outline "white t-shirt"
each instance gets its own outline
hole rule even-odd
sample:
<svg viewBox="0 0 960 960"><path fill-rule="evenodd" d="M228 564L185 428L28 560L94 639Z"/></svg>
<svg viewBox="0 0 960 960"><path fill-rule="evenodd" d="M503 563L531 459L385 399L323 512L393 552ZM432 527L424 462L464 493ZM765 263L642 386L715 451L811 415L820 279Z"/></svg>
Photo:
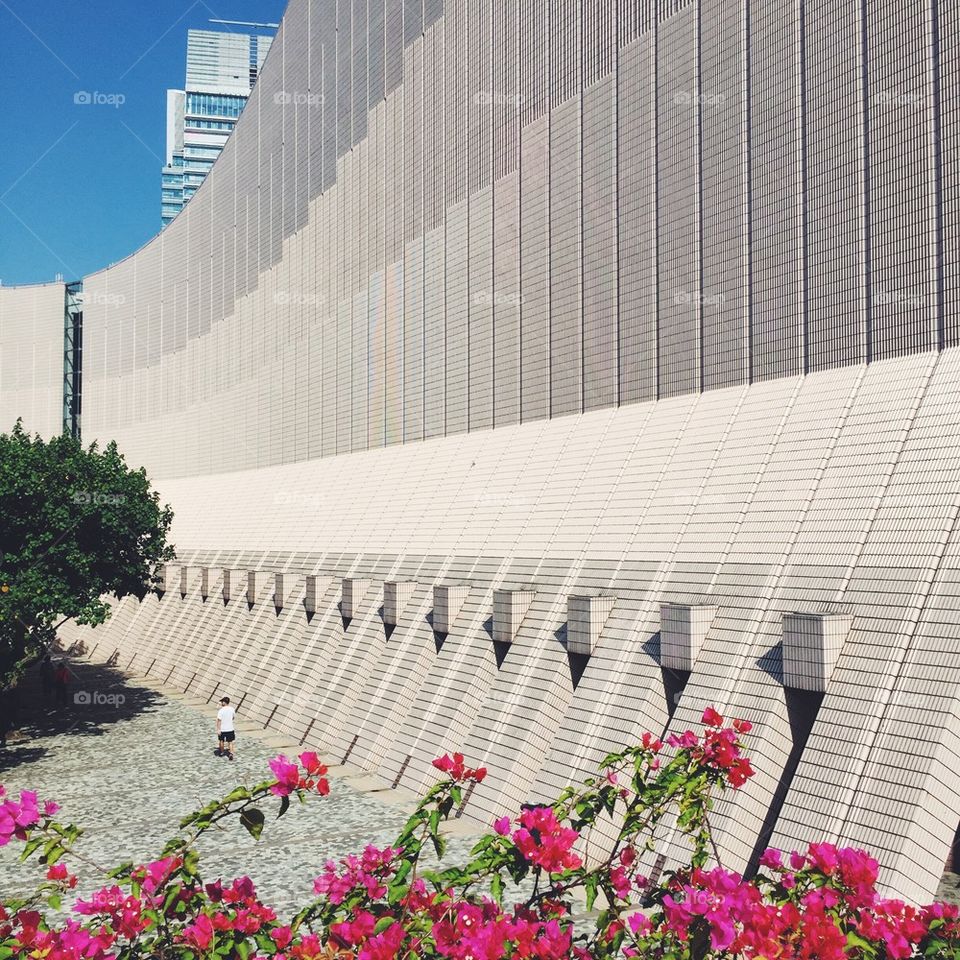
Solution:
<svg viewBox="0 0 960 960"><path fill-rule="evenodd" d="M229 705L225 705L218 710L217 717L220 723L220 731L225 733L228 732L234 732L235 728L234 725L235 709Z"/></svg>

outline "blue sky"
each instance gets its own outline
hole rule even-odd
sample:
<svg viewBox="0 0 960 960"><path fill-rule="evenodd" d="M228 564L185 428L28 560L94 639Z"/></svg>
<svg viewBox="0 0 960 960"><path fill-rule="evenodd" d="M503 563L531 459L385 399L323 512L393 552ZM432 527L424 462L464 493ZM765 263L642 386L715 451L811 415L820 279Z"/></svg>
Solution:
<svg viewBox="0 0 960 960"><path fill-rule="evenodd" d="M7 285L48 281L60 274L70 281L125 257L156 233L160 224L160 171L164 161L166 88L183 87L188 28L231 29L209 26L209 18L278 23L286 0L66 0L0 0L0 118L3 148L0 152L0 282ZM75 103L77 92L98 93L123 105Z"/></svg>

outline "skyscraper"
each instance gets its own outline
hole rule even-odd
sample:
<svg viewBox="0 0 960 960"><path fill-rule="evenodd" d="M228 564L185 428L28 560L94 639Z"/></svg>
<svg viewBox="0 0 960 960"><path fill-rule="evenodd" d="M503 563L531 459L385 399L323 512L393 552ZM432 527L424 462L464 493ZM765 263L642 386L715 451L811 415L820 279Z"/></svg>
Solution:
<svg viewBox="0 0 960 960"><path fill-rule="evenodd" d="M162 175L162 218L164 226L171 221L195 193L222 149L244 106L272 42L271 36L199 30L189 30L185 90L167 90L167 139L166 162Z"/></svg>

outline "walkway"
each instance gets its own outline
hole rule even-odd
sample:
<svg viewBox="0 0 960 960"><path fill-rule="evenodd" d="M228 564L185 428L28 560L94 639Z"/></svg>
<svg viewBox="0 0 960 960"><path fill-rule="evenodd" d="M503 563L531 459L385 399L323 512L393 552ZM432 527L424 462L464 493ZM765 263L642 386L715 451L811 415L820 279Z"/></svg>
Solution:
<svg viewBox="0 0 960 960"><path fill-rule="evenodd" d="M154 858L175 830L179 816L243 783L252 784L269 776L267 761L281 751L293 755L299 748L238 720L238 760L234 763L215 758L214 709L189 698L166 695L101 666L77 664L68 708L58 711L41 707L37 687L28 685L22 717L23 740L12 741L6 751L0 750L0 780L11 793L27 787L61 804L60 818L87 828L80 850L105 866ZM332 792L328 798L312 797L305 807L295 803L282 821L272 819L273 802L263 805L268 820L262 839L255 843L234 820L202 844L205 880L250 875L265 901L283 914L298 910L312 895L312 882L325 860L360 851L369 842L381 847L393 841L414 801L403 792L365 790L363 777L331 777ZM31 889L40 868L16 863L17 844L0 849L0 899ZM960 903L960 876L947 874L937 898ZM463 858L476 837L451 837L448 856ZM90 869L79 869L83 894L101 885ZM79 691L110 702L86 705L72 702Z"/></svg>
<svg viewBox="0 0 960 960"><path fill-rule="evenodd" d="M175 830L179 816L227 792L239 783L253 784L270 776L266 761L281 752L294 754L298 747L251 729L238 717L238 760L234 763L214 757L215 737L212 707L164 695L103 667L78 664L68 707L59 711L40 708L37 688L28 686L21 722L26 739L13 741L0 755L0 780L11 793L27 787L61 804L60 819L86 828L80 850L101 865L154 858ZM362 778L332 778L329 798L312 797L306 805L295 804L280 822L272 819L280 801L272 800L262 805L268 821L260 842L254 842L234 819L202 843L205 880L250 875L265 901L282 913L300 908L312 895L312 882L325 860L360 851L368 842L382 847L394 839L412 806L412 797L387 791L364 792ZM17 844L0 849L0 897L13 895L32 887L40 868L16 864ZM101 885L90 868L79 869L84 892ZM474 841L459 837L450 840L450 854L463 855ZM114 698L99 705L72 702L81 691L95 699Z"/></svg>

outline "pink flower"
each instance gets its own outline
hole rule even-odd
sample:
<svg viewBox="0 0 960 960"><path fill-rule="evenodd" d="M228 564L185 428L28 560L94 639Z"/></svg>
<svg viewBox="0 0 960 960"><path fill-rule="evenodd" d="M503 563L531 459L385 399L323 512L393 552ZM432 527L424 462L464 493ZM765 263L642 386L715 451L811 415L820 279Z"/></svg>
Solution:
<svg viewBox="0 0 960 960"><path fill-rule="evenodd" d="M610 883L619 899L625 901L629 899L632 888L631 880L627 873L626 868L619 866L610 870L609 877Z"/></svg>
<svg viewBox="0 0 960 960"><path fill-rule="evenodd" d="M570 850L580 835L576 830L561 827L553 809L549 807L534 807L523 811L520 818L521 828L513 832L513 841L525 859L550 873L558 873L579 867L582 861Z"/></svg>
<svg viewBox="0 0 960 960"><path fill-rule="evenodd" d="M135 868L133 872L134 879L138 881L146 893L151 895L156 893L169 879L173 872L181 867L183 860L177 857L169 857Z"/></svg>
<svg viewBox="0 0 960 960"><path fill-rule="evenodd" d="M405 931L399 923L394 922L388 928L378 935L366 941L358 955L358 960L395 960L402 942L405 936Z"/></svg>
<svg viewBox="0 0 960 960"><path fill-rule="evenodd" d="M340 904L354 891L363 891L368 899L378 899L386 893L385 881L394 874L402 849L388 847L381 850L369 845L360 857L352 855L340 860L341 869L332 861L326 861L323 874L314 880L314 892L323 896L331 903Z"/></svg>
<svg viewBox="0 0 960 960"><path fill-rule="evenodd" d="M448 774L451 779L457 782L472 781L480 783L484 780L487 774L487 770L484 766L472 769L465 766L465 759L463 753L454 753L453 756L445 755L431 762L434 767L444 773Z"/></svg>
<svg viewBox="0 0 960 960"><path fill-rule="evenodd" d="M70 874L65 864L61 863L50 865L46 875L46 879L58 883L63 884L71 889L77 885L77 877Z"/></svg>
<svg viewBox="0 0 960 960"><path fill-rule="evenodd" d="M359 910L353 920L332 924L330 929L335 938L347 947L353 947L359 945L372 935L376 925L376 917L367 911Z"/></svg>
<svg viewBox="0 0 960 960"><path fill-rule="evenodd" d="M200 914L193 923L184 927L180 939L190 947L202 951L208 949L213 941L214 933L214 925L208 916Z"/></svg>
<svg viewBox="0 0 960 960"><path fill-rule="evenodd" d="M759 862L761 865L771 869L783 869L782 852L774 848L768 848L761 856Z"/></svg>
<svg viewBox="0 0 960 960"><path fill-rule="evenodd" d="M274 785L270 787L270 791L277 796L288 796L299 788L301 781L299 767L295 764L290 762L285 755L281 755L269 761L269 766L277 781Z"/></svg>
<svg viewBox="0 0 960 960"><path fill-rule="evenodd" d="M826 843L810 843L808 850L808 859L811 865L826 875L831 875L837 868L839 864L838 850L834 845Z"/></svg>
<svg viewBox="0 0 960 960"><path fill-rule="evenodd" d="M504 816L494 822L494 829L496 833L502 836L505 836L509 834L511 827L511 822L509 817Z"/></svg>
<svg viewBox="0 0 960 960"><path fill-rule="evenodd" d="M645 732L642 736L641 743L644 748L656 753L662 749L663 743L648 732Z"/></svg>
<svg viewBox="0 0 960 960"><path fill-rule="evenodd" d="M319 756L314 752L302 752L299 757L300 764L304 767L309 776L323 776L328 772L328 768L321 762Z"/></svg>
<svg viewBox="0 0 960 960"><path fill-rule="evenodd" d="M21 791L18 802L11 799L3 800L6 791L0 790L0 834L0 846L7 845L13 837L22 840L26 839L29 828L40 822L40 815L37 804L37 796L35 792L26 790Z"/></svg>
<svg viewBox="0 0 960 960"><path fill-rule="evenodd" d="M705 710L702 717L702 721L706 726L713 727L722 727L724 720L722 716L711 706L708 706Z"/></svg>

